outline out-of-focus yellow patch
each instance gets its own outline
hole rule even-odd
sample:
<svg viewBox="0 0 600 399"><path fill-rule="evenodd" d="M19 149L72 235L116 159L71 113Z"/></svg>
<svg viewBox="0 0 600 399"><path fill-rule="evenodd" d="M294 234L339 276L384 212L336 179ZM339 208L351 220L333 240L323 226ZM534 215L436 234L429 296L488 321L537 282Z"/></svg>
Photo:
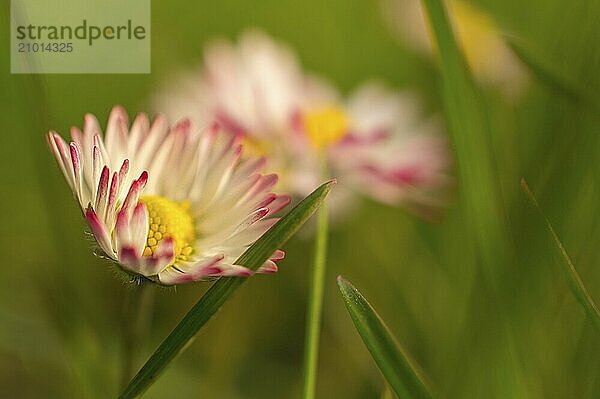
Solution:
<svg viewBox="0 0 600 399"><path fill-rule="evenodd" d="M306 133L311 143L318 149L323 149L340 140L347 132L349 122L345 113L337 107L333 106L329 106L316 109L306 113L303 118L304 125Z"/></svg>
<svg viewBox="0 0 600 399"><path fill-rule="evenodd" d="M169 237L173 239L175 250L175 260L188 260L189 255L193 253L193 243L195 240L195 230L193 218L189 209L189 202L175 202L160 196L142 196L139 201L147 207L149 219L149 227L147 240L143 255L150 256L155 253L161 241Z"/></svg>
<svg viewBox="0 0 600 399"><path fill-rule="evenodd" d="M467 62L471 69L478 71L485 67L485 63L489 61L490 53L494 52L496 43L498 39L498 29L493 19L486 14L476 9L466 2L457 0L451 0L446 3L448 7L449 15L452 25L458 41L464 53ZM430 39L434 37L431 26L426 18L427 27ZM437 50L437 45L435 40L430 40L436 52Z"/></svg>
<svg viewBox="0 0 600 399"><path fill-rule="evenodd" d="M453 18L454 26L458 39L462 46L468 63L474 69L480 68L490 54L490 44L495 42L498 33L498 29L492 18L488 15L474 8L467 3L462 1L450 1L450 11Z"/></svg>
<svg viewBox="0 0 600 399"><path fill-rule="evenodd" d="M247 156L259 157L260 156L269 156L272 152L272 145L269 140L262 140L256 139L247 135L243 138L242 142L244 150L244 154Z"/></svg>

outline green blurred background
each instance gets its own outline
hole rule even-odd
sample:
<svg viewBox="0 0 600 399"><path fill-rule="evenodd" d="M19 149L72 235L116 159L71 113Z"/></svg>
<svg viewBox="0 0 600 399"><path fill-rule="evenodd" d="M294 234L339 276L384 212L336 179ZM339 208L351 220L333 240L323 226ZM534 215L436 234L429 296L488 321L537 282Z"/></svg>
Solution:
<svg viewBox="0 0 600 399"><path fill-rule="evenodd" d="M600 338L567 287L555 249L518 186L520 177L525 175L553 223L593 296L600 299L600 271L597 250L600 239L600 116L597 109L577 103L535 80L518 104L509 104L493 88L484 91L485 107L491 119L493 151L498 165L504 203L516 257L491 272L497 291L492 293L478 268L466 259L464 221L455 204L460 196L460 181L452 188L454 194L442 220L431 225L401 210L366 201L331 232L317 397L324 398L377 398L384 389L384 381L353 327L335 286L335 275L344 274L372 301L397 337L429 375L445 398L600 398ZM328 77L346 91L368 78L378 77L399 88L418 90L430 112L443 112L438 67L427 58L415 54L392 38L376 1L273 0L253 2L226 0L218 2L152 2L152 73L148 75L42 75L42 85L29 75L10 75L8 52L8 2L3 2L0 159L2 186L0 236L2 286L0 293L0 396L15 398L115 398L119 382L121 329L124 297L129 289L92 252L81 215L45 144L44 135L50 128L67 135L69 126L81 125L84 112L94 113L104 125L112 104L123 104L131 114L149 109L150 94L169 76L198 65L205 43L216 36L235 38L248 27L259 27L296 49L305 68ZM224 307L144 397L151 398L292 398L300 396L305 307L312 243L299 236L286 246L287 256L277 275L252 278ZM600 2L592 0L567 2L555 0L480 0L474 3L494 17L503 29L521 39L548 64L598 98L600 78ZM151 326L144 334L144 346L135 362L139 367L209 285L205 284L156 291ZM497 309L508 317L508 343L502 336Z"/></svg>

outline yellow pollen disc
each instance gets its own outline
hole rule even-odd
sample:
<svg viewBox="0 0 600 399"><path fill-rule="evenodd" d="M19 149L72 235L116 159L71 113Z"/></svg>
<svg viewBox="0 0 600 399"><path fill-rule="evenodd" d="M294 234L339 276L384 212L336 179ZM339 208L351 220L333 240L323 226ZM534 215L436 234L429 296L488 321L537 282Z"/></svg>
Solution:
<svg viewBox="0 0 600 399"><path fill-rule="evenodd" d="M165 239L172 238L174 242L175 252L175 260L188 260L189 255L193 253L193 244L195 240L195 230L193 218L189 210L189 202L175 202L160 196L142 196L138 202L145 204L148 212L149 220L149 227L147 240L143 255L150 256L155 253L160 243Z"/></svg>
<svg viewBox="0 0 600 399"><path fill-rule="evenodd" d="M347 116L341 109L333 106L329 106L312 110L304 115L303 120L306 132L312 144L318 149L322 149L338 141L346 134L349 123Z"/></svg>

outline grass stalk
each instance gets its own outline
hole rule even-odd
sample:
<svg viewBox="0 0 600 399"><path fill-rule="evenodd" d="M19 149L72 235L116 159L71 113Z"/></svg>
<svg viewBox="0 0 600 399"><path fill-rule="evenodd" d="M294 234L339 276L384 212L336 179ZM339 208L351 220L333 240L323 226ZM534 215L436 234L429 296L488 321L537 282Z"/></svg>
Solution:
<svg viewBox="0 0 600 399"><path fill-rule="evenodd" d="M303 393L302 397L305 399L314 399L315 395L316 387L318 365L319 347L324 291L324 286L326 271L326 265L328 234L328 210L327 205L325 202L319 209L317 215L317 227L315 243L315 249L312 276L309 291L309 299L307 311L304 360L304 370ZM325 178L327 174L326 157L322 154L322 170Z"/></svg>

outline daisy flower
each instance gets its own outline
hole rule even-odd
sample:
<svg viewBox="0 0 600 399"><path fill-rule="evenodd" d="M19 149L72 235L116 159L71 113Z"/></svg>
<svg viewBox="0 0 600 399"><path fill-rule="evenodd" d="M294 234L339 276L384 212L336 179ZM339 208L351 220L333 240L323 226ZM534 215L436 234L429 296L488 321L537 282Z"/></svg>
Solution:
<svg viewBox="0 0 600 399"><path fill-rule="evenodd" d="M342 99L331 86L321 79L304 74L290 49L259 32L252 31L243 35L238 45L222 41L209 46L205 54L203 68L179 82L181 89L164 92L156 98L156 106L177 117L181 109L187 111L196 122L207 124L214 119L234 136L241 137L249 153L268 156L270 169L280 172L282 188L300 197L306 195L322 178L321 157L326 154L328 172L339 180L340 187L331 199L333 209L354 190L384 202L394 204L413 201L430 204L438 202L432 192L445 183L448 158L444 138L436 133L435 122L422 120L415 98L407 93L397 93L379 84L368 84L360 88L346 100Z"/></svg>
<svg viewBox="0 0 600 399"><path fill-rule="evenodd" d="M437 207L445 203L440 198L440 190L449 183L448 171L450 162L446 140L440 133L440 125L436 117L424 118L414 95L408 92L396 92L377 82L370 82L358 87L345 102L333 102L327 99L315 100L305 112L299 127L309 138L314 147L315 137L325 130L317 124L325 123L333 117L340 120L340 132L329 142L328 155L333 173L342 176L350 187L372 198L388 204L419 205Z"/></svg>
<svg viewBox="0 0 600 399"><path fill-rule="evenodd" d="M526 72L519 61L502 38L500 29L492 17L463 0L449 0L445 2L457 39L463 50L467 62L477 79L481 82L498 87L507 96L512 98L521 93L527 80ZM401 41L417 50L426 52L431 55L435 53L435 46L432 41L432 34L419 0L382 0L382 10L391 27Z"/></svg>
<svg viewBox="0 0 600 399"><path fill-rule="evenodd" d="M261 173L266 160L259 158L242 159L242 148L238 138L221 133L216 125L202 134L190 122L186 119L169 129L164 116L158 115L151 123L145 114L139 114L129 128L128 115L122 107L114 107L110 114L104 137L96 117L85 115L83 131L75 127L71 129L71 141L68 145L56 132L51 131L47 136L50 147L66 180L74 194L96 241L104 253L130 275L137 279L145 278L163 285L181 284L219 276L250 276L251 270L234 263L238 256L278 220L271 216L286 206L291 198L272 193L278 179L277 175ZM276 262L284 257L284 253L278 250L258 271L276 272Z"/></svg>

